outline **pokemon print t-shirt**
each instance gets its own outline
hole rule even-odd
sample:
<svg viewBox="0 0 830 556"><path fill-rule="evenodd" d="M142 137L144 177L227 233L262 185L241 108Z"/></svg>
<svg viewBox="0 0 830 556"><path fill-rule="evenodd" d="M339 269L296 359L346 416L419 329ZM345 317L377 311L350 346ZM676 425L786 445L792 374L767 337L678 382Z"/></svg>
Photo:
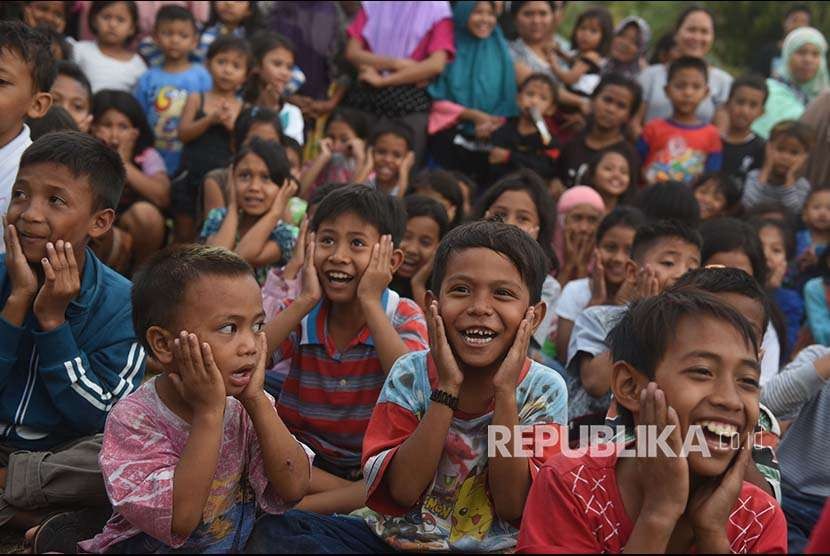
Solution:
<svg viewBox="0 0 830 556"><path fill-rule="evenodd" d="M398 506L389 493L383 477L398 448L414 432L429 406L432 388L437 386L437 372L427 350L408 354L398 360L386 380L366 433L363 450L364 474L368 487L368 509L359 512L373 531L392 547L403 551L456 550L479 552L501 551L515 547L518 533L516 526L497 518L487 482L488 464L488 429L493 417L493 407L481 415L472 415L456 410L434 480L416 505L409 509ZM516 392L519 424L533 426L567 423L567 396L564 381L555 371L527 359ZM535 475L542 462L559 448L552 446L539 457L529 458L531 477ZM524 445L533 451L533 442Z"/></svg>
<svg viewBox="0 0 830 556"><path fill-rule="evenodd" d="M650 184L667 181L674 181L689 183L694 177L706 172L714 172L720 170L722 163L722 143L718 129L710 124L691 126L684 125L671 120L656 119L646 124L637 146L643 161L643 171L646 182Z"/></svg>

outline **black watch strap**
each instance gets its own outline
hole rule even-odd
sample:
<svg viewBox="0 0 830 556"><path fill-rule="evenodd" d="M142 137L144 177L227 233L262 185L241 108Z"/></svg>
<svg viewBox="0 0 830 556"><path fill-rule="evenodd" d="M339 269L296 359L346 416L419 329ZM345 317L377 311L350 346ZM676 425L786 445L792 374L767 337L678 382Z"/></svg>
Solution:
<svg viewBox="0 0 830 556"><path fill-rule="evenodd" d="M458 397L452 395L445 391L437 389L433 389L430 398L430 400L447 406L454 411L458 410L458 405L459 401Z"/></svg>

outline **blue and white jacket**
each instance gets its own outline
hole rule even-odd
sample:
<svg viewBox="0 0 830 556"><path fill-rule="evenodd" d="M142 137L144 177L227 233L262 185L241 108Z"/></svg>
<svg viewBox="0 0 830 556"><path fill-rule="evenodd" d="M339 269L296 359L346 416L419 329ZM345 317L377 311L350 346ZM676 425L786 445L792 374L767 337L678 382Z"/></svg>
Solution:
<svg viewBox="0 0 830 556"><path fill-rule="evenodd" d="M35 315L30 311L22 327L14 326L0 317L0 443L27 450L40 451L102 431L108 412L117 401L135 389L142 380L146 364L145 352L136 338L132 321L129 281L106 266L87 247L79 296L68 305L65 323L50 332L41 331ZM11 292L11 285L5 265L5 256L0 256L0 309L4 306Z"/></svg>

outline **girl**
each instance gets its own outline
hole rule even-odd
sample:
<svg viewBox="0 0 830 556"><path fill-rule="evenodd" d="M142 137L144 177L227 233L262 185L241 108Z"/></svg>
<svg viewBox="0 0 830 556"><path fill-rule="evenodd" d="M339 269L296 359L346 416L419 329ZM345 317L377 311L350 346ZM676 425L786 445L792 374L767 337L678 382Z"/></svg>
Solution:
<svg viewBox="0 0 830 556"><path fill-rule="evenodd" d="M173 207L176 241L181 242L192 241L196 234L195 226L199 196L204 176L208 171L225 165L231 156L231 134L243 104L235 95L245 80L249 67L250 52L244 40L225 35L214 42L208 52L208 70L211 74L213 85L211 90L205 93L192 93L187 99L179 125L179 137L184 144L180 167L174 184Z"/></svg>
<svg viewBox="0 0 830 556"><path fill-rule="evenodd" d="M805 228L796 233L796 248L795 252L798 274L796 285L803 285L808 279L817 275L816 263L830 243L830 190L824 189L815 189L807 196L802 213L802 218Z"/></svg>
<svg viewBox="0 0 830 556"><path fill-rule="evenodd" d="M592 8L581 13L577 18L571 38L571 42L576 52L572 59L564 53L552 53L552 57L561 56L570 62L570 69L565 69L554 60L551 64L551 69L556 78L567 86L575 93L590 97L599 81L599 75L605 63L605 58L608 54L613 34L613 22L610 13L604 8Z"/></svg>
<svg viewBox="0 0 830 556"><path fill-rule="evenodd" d="M549 258L554 273L558 267L558 260L551 248L551 238L555 221L554 202L538 175L529 170L521 170L500 180L485 192L480 200L477 210L477 218L497 218L508 224L514 225L526 232L538 242ZM554 326L554 307L561 291L560 285L552 275L547 275L542 288L542 298L548 309L542 322L533 334L534 351L541 351L549 334Z"/></svg>
<svg viewBox="0 0 830 556"><path fill-rule="evenodd" d="M314 189L325 183L338 182L352 182L357 170L363 166L366 156L367 125L362 115L355 111L347 109L336 109L326 121L324 131L325 137L320 143L320 154L301 172L300 183L300 197L307 198Z"/></svg>
<svg viewBox="0 0 830 556"><path fill-rule="evenodd" d="M597 245L595 266L592 276L571 281L565 285L555 309L558 320L556 340L556 352L565 358L575 320L586 307L597 305L618 305L617 294L625 280L625 269L636 232L645 223L645 218L641 211L632 207L616 207L604 218L597 229L596 238Z"/></svg>
<svg viewBox="0 0 830 556"><path fill-rule="evenodd" d="M391 121L380 124L373 132L369 142L370 146L369 153L363 166L354 177L355 183L365 183L370 186L380 189L388 194L403 197L409 188L410 173L415 163L411 131L404 124Z"/></svg>
<svg viewBox="0 0 830 556"><path fill-rule="evenodd" d="M289 165L284 149L276 142L254 138L249 145L242 148L234 158L228 179L228 207L215 209L208 214L199 238L207 244L221 246L236 252L253 266L258 280L262 284L265 280L269 267L285 261L293 250L295 237L292 228L280 222L287 203L298 187L287 179L290 174Z"/></svg>
<svg viewBox="0 0 830 556"><path fill-rule="evenodd" d="M630 167L626 156L626 152L618 147L611 147L600 152L592 163L588 170L585 181L599 193L604 202L606 213L610 213L619 205L628 201L633 191L631 177Z"/></svg>
<svg viewBox="0 0 830 556"><path fill-rule="evenodd" d="M464 194L455 177L451 174L443 170L424 170L415 179L412 186L413 193L431 198L439 202L446 211L449 221L449 229L452 229L462 222L467 214L464 209Z"/></svg>
<svg viewBox="0 0 830 556"><path fill-rule="evenodd" d="M211 44L219 37L225 35L231 35L242 39L252 35L256 29L256 19L257 1L212 1L211 6L211 17L201 34L198 47L194 53L198 62L203 63L206 59L207 52Z"/></svg>
<svg viewBox="0 0 830 556"><path fill-rule="evenodd" d="M91 84L93 93L103 89L113 89L132 92L139 78L148 68L139 55L132 51L129 47L138 30L138 9L135 1L94 1L88 15L89 28L97 39L93 41L82 41L74 44L72 58L84 72Z"/></svg>
<svg viewBox="0 0 830 556"><path fill-rule="evenodd" d="M614 37L611 43L609 60L603 69L603 74L618 73L631 79L635 79L645 67L645 55L651 35L651 29L647 22L638 16L630 16L623 19L616 28Z"/></svg>
<svg viewBox="0 0 830 556"><path fill-rule="evenodd" d="M599 193L590 187L584 186L576 186L564 192L558 202L556 213L558 220L553 242L553 247L561 266L557 275L560 284L567 285L570 281L588 276L590 262L594 252L596 231L605 211L604 203Z"/></svg>
<svg viewBox="0 0 830 556"><path fill-rule="evenodd" d="M153 147L154 137L139 103L132 95L124 91L102 90L94 95L91 133L120 154L126 170L126 184L118 207L115 227L100 242L96 250L100 258L120 272L126 275L152 254L163 246L166 233L163 212L170 204L170 184L161 155Z"/></svg>
<svg viewBox="0 0 830 556"><path fill-rule="evenodd" d="M734 177L721 173L704 173L692 182L692 188L695 197L700 207L700 216L703 221L724 216L737 216L741 211L740 201L741 197L741 186Z"/></svg>

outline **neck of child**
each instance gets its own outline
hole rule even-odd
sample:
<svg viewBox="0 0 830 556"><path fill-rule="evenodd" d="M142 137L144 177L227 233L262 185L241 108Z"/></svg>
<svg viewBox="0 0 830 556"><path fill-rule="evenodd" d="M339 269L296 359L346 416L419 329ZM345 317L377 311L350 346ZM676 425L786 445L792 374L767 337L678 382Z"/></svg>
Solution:
<svg viewBox="0 0 830 556"><path fill-rule="evenodd" d="M684 113L674 112L672 119L675 122L683 125L690 126L698 125L701 123L694 112L692 113Z"/></svg>
<svg viewBox="0 0 830 556"><path fill-rule="evenodd" d="M468 413L479 413L487 410L493 402L495 393L493 383L493 377L498 370L501 361L498 361L487 367L471 367L460 362L460 369L464 375L464 379L459 394L459 407L464 411Z"/></svg>
<svg viewBox="0 0 830 556"><path fill-rule="evenodd" d="M750 129L736 128L730 125L724 138L726 142L733 144L741 144L747 141L751 137L752 133Z"/></svg>
<svg viewBox="0 0 830 556"><path fill-rule="evenodd" d="M186 56L178 59L165 58L162 68L165 72L172 73L180 73L186 71L190 66L190 61Z"/></svg>
<svg viewBox="0 0 830 556"><path fill-rule="evenodd" d="M397 174L393 179L389 180L382 181L376 177L376 182L377 188L387 194L391 194L398 185L400 180Z"/></svg>
<svg viewBox="0 0 830 556"><path fill-rule="evenodd" d="M610 213L617 205L619 201L619 196L613 195L600 191L600 195L603 200L605 208L605 214Z"/></svg>
<svg viewBox="0 0 830 556"><path fill-rule="evenodd" d="M520 135L530 135L537 132L536 126L532 119L523 112L522 113L518 120L517 128Z"/></svg>
<svg viewBox="0 0 830 556"><path fill-rule="evenodd" d="M210 94L223 99L236 99L236 90L226 90L219 88L218 89L216 85L210 90Z"/></svg>
<svg viewBox="0 0 830 556"><path fill-rule="evenodd" d="M622 130L617 127L615 128L605 129L595 124L590 127L585 139L586 145L591 148L596 150L600 150L604 148L617 143L623 140Z"/></svg>
<svg viewBox="0 0 830 556"><path fill-rule="evenodd" d="M808 226L811 238L813 244L825 245L830 244L830 230L818 230Z"/></svg>
<svg viewBox="0 0 830 556"><path fill-rule="evenodd" d="M220 27L222 31L222 34L227 34L234 33L240 25L237 23L230 23L220 22Z"/></svg>
<svg viewBox="0 0 830 556"><path fill-rule="evenodd" d="M4 147L14 140L23 130L23 124L24 123L20 122L20 126L10 128L6 133L0 134L0 148Z"/></svg>
<svg viewBox="0 0 830 556"><path fill-rule="evenodd" d="M269 94L264 90L257 96L256 106L273 110L278 113L282 110L283 104L281 97L276 97L271 94Z"/></svg>
<svg viewBox="0 0 830 556"><path fill-rule="evenodd" d="M122 57L129 51L124 45L120 44L108 44L98 41L98 46L100 51L104 54L111 57Z"/></svg>

